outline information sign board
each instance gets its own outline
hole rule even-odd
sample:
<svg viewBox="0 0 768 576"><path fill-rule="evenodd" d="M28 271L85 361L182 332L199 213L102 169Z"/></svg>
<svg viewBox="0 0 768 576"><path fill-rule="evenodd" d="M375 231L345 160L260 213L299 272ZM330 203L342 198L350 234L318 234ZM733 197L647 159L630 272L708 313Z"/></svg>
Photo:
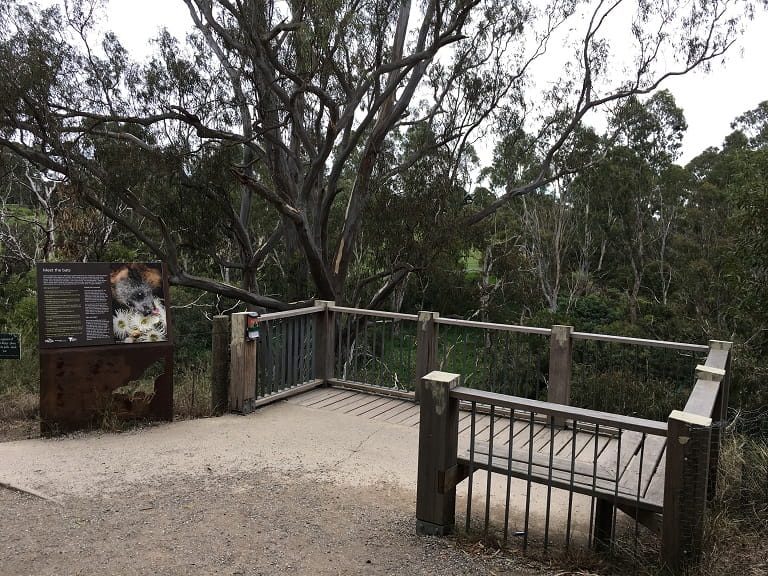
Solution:
<svg viewBox="0 0 768 576"><path fill-rule="evenodd" d="M51 348L102 345L139 342L160 342L168 340L162 263L44 263L37 266L40 348Z"/></svg>

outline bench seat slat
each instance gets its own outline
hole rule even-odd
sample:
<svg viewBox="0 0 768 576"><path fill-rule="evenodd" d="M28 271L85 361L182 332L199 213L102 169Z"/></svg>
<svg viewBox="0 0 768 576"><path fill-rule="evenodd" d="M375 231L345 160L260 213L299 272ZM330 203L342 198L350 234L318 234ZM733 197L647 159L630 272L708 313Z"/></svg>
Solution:
<svg viewBox="0 0 768 576"><path fill-rule="evenodd" d="M657 466L662 457L664 446L646 447L646 453L643 459L643 471L648 477L641 486L641 494L638 498L636 475L633 483L630 475L624 474L617 487L615 469L610 469L603 466L598 459L597 463L554 456L550 459L549 453L531 453L524 449L512 451L512 459L508 461L509 453L508 446L494 447L489 466L489 445L476 442L474 450L474 459L471 463L473 469L481 469L526 480L529 476L529 460L530 462L530 477L534 482L568 490L587 495L594 495L623 505L653 512L662 512L663 500L656 491L649 490L649 484L655 476L650 473L650 469L657 470ZM466 467L470 466L469 450L459 455L458 462ZM639 457L631 461L639 468Z"/></svg>

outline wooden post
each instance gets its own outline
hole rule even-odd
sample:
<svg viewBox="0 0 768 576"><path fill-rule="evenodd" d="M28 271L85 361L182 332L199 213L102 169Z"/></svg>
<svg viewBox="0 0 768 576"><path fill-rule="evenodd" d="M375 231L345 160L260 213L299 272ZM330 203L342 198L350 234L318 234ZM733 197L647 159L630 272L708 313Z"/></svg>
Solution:
<svg viewBox="0 0 768 576"><path fill-rule="evenodd" d="M228 395L230 358L229 345L230 335L229 316L223 315L218 315L213 317L212 330L212 353L211 376L211 414L220 416L228 408Z"/></svg>
<svg viewBox="0 0 768 576"><path fill-rule="evenodd" d="M252 411L256 393L257 363L257 342L248 340L246 336L246 319L249 313L237 313L231 315L231 374L229 390L229 410L234 412L247 413Z"/></svg>
<svg viewBox="0 0 768 576"><path fill-rule="evenodd" d="M322 380L326 383L334 377L336 326L335 313L329 308L336 303L333 301L315 300L315 306L323 306L325 309L315 314L315 341L314 345L315 363L315 373L314 378Z"/></svg>
<svg viewBox="0 0 768 576"><path fill-rule="evenodd" d="M547 402L570 405L570 389L572 365L572 341L571 334L574 327L561 325L554 325L551 332L550 341L549 374L547 397ZM559 416L552 418L555 426L565 426L566 422L564 417Z"/></svg>
<svg viewBox="0 0 768 576"><path fill-rule="evenodd" d="M435 321L439 316L438 312L421 311L418 315L416 346L415 387L415 398L417 402L420 400L420 388L419 384L424 376L437 369L438 343L438 328Z"/></svg>
<svg viewBox="0 0 768 576"><path fill-rule="evenodd" d="M662 560L668 570L675 574L687 573L689 567L697 562L701 552L706 504L712 419L705 417L675 410L669 415L668 424L662 529Z"/></svg>
<svg viewBox="0 0 768 576"><path fill-rule="evenodd" d="M724 365L724 374L721 381L717 398L713 410L712 417L715 423L712 429L707 497L709 502L712 502L716 495L720 449L722 437L721 431L728 421L729 392L732 355L731 351L732 343L712 340L709 344L711 356L716 351L723 351L727 356Z"/></svg>
<svg viewBox="0 0 768 576"><path fill-rule="evenodd" d="M570 387L572 364L572 341L571 334L574 327L561 325L554 325L552 329L550 343L549 378L547 397L547 402L569 405L570 401Z"/></svg>
<svg viewBox="0 0 768 576"><path fill-rule="evenodd" d="M446 478L455 476L457 461L459 401L450 397L450 390L459 385L460 379L459 375L435 371L424 376L417 385L421 392L418 459L416 530L419 535L446 535L453 530L455 523L455 511L456 489Z"/></svg>
<svg viewBox="0 0 768 576"><path fill-rule="evenodd" d="M613 538L613 528L616 511L614 503L607 499L599 498L595 502L595 519L593 531L593 547L600 552L608 552L611 548L611 542Z"/></svg>

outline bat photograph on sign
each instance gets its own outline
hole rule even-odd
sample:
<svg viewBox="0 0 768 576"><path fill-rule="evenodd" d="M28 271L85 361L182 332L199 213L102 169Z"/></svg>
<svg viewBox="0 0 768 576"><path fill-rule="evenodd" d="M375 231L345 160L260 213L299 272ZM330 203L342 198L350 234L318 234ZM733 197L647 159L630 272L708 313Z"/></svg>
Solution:
<svg viewBox="0 0 768 576"><path fill-rule="evenodd" d="M147 263L120 263L111 265L110 278L110 285L112 297L113 327L115 341L124 343L145 342L158 342L167 340L166 308L165 310L161 266Z"/></svg>

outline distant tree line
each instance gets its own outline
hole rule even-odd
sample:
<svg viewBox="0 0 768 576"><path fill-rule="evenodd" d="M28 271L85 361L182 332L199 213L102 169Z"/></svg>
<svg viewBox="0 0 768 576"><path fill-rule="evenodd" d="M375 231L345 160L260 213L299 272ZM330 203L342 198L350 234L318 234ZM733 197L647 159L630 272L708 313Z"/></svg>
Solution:
<svg viewBox="0 0 768 576"><path fill-rule="evenodd" d="M744 2L595 2L511 3L503 0L425 1L419 11L407 0L357 0L286 2L184 0L192 30L183 43L162 30L149 60L136 62L112 33L101 31L97 1L76 0L42 9L22 0L10 0L0 10L0 330L30 325L33 265L39 261L163 260L190 322L200 322L199 308L218 313L239 305L266 311L298 307L320 297L351 305L409 311L424 309L497 321L545 324L570 321L580 329L684 340L733 339L740 345L751 402L766 404L766 269L768 205L768 102L738 117L722 147L707 149L685 167L675 164L687 122L670 93L660 89L664 78L709 65L732 47L751 8ZM561 73L553 79L536 76L555 43L563 47ZM616 30L623 30L635 48L624 63L615 61ZM594 109L610 110L607 129L600 134L582 121ZM480 158L475 144L482 137L498 142L489 161ZM661 54L675 54L676 62L661 62ZM609 71L625 66L620 79Z"/></svg>

